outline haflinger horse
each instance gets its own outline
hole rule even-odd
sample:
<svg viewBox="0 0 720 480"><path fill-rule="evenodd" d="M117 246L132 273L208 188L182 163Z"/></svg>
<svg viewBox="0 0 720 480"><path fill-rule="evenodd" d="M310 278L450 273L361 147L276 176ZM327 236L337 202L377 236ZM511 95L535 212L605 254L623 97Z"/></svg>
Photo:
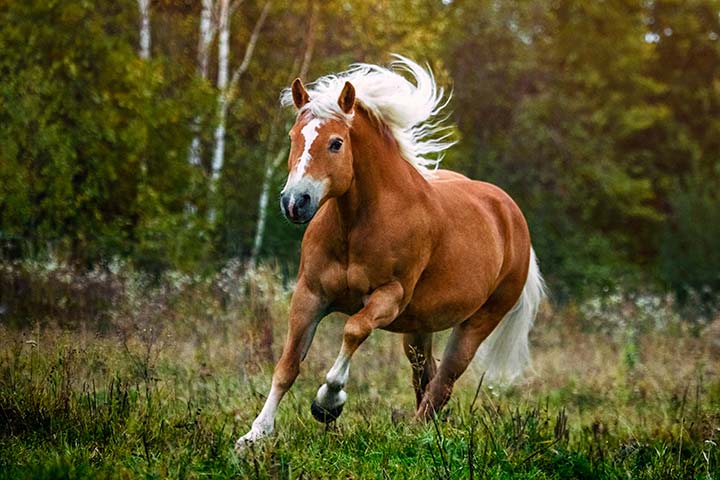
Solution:
<svg viewBox="0 0 720 480"><path fill-rule="evenodd" d="M390 68L358 63L343 73L322 77L307 90L298 78L282 96L283 103L297 106L298 116L290 132L289 176L281 194L281 211L292 223L309 224L303 238L297 283L291 302L287 340L273 375L270 392L250 431L235 443L238 450L272 433L278 405L295 380L320 320L332 311L347 314L340 353L311 405L313 417L328 424L340 415L347 396L345 390L352 356L375 328L403 334L403 347L412 367L412 381L417 399L415 418L428 419L448 402L454 383L475 357L486 367L486 378L512 380L528 361L528 335L543 295L543 283L532 248L527 223L515 202L498 187L436 168L443 151L451 145L440 122L433 121L447 103L430 70L398 55ZM452 332L438 366L432 352L433 333L451 328Z"/></svg>

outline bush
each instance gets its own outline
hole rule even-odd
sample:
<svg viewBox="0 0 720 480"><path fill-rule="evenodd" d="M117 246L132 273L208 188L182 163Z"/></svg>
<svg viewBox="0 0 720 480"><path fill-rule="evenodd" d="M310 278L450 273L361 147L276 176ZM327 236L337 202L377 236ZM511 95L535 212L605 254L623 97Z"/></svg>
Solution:
<svg viewBox="0 0 720 480"><path fill-rule="evenodd" d="M715 186L720 180L712 182L697 173L688 177L686 181L677 185L670 197L672 212L670 219L661 238L660 253L660 268L663 279L676 293L681 304L699 303L703 305L708 315L720 306L720 197L720 193Z"/></svg>

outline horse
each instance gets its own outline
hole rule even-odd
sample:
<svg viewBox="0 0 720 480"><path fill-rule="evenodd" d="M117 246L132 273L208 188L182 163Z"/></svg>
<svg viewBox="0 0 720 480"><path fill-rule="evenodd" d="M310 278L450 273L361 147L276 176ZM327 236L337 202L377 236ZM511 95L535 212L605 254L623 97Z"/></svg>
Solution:
<svg viewBox="0 0 720 480"><path fill-rule="evenodd" d="M525 218L516 204L501 188L438 167L443 152L452 145L442 121L434 121L448 103L431 70L399 55L389 67L356 63L343 73L321 77L307 89L299 78L281 96L281 104L298 108L296 120L290 131L289 175L280 197L282 214L293 224L309 223L303 238L296 286L291 299L287 337L264 405L248 433L236 442L237 451L272 433L279 403L295 381L321 319L333 311L347 314L340 351L311 405L312 415L325 424L337 420L347 399L345 387L353 354L376 328L402 334L404 351L410 363L416 399L415 419L427 420L448 402L454 384L475 357L486 369L486 379L512 382L529 360L528 335L545 291ZM433 356L433 333L453 328L439 365Z"/></svg>

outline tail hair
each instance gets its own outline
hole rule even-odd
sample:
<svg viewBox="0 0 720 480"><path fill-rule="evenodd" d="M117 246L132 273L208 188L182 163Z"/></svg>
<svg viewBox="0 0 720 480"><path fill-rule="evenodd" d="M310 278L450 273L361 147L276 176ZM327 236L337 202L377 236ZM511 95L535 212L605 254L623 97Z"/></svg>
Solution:
<svg viewBox="0 0 720 480"><path fill-rule="evenodd" d="M546 294L546 287L538 266L537 259L534 251L531 247L529 267L527 279L520 297L515 305L506 315L481 345L476 354L475 359L476 366L481 372L485 372L484 378L488 383L498 385L507 385L515 381L529 363L530 359L528 337L538 311L539 306Z"/></svg>

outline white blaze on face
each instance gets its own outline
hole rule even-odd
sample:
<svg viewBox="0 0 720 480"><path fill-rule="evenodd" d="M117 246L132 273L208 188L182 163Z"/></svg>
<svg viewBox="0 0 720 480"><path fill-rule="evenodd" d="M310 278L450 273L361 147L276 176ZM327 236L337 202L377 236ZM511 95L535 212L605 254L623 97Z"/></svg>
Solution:
<svg viewBox="0 0 720 480"><path fill-rule="evenodd" d="M319 134L318 131L319 127L323 124L323 120L315 118L310 121L301 129L301 133L304 139L304 149L295 167L291 172L286 183L284 190L296 184L305 174L309 163L312 158L310 152L312 146Z"/></svg>

